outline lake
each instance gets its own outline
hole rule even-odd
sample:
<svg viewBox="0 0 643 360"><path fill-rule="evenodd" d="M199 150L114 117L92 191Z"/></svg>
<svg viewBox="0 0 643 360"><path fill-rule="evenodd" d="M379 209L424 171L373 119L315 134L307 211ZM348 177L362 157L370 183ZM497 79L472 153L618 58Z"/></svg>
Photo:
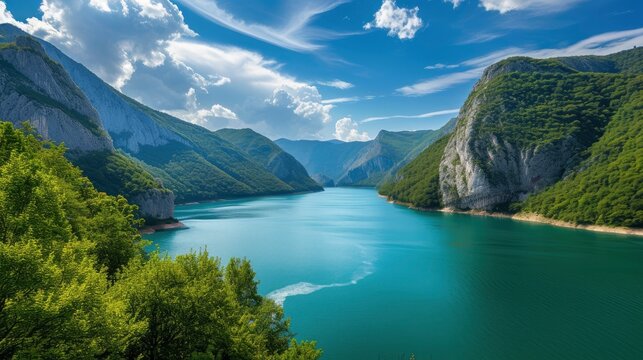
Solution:
<svg viewBox="0 0 643 360"><path fill-rule="evenodd" d="M175 214L190 229L155 233L147 237L172 256L204 248L225 262L231 257L245 257L250 259L260 281L260 292L283 304L286 314L292 318L291 327L299 339L315 339L324 351L324 359L408 359L411 353L420 359L643 359L643 239L632 236L605 234L497 218L415 211L386 202L372 189L332 188L320 193L276 196L205 203L177 207Z"/></svg>

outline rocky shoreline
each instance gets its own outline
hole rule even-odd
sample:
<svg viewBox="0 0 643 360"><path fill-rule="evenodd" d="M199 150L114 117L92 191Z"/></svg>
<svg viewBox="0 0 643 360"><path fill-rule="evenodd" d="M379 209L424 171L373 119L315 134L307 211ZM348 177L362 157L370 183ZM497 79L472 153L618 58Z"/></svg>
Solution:
<svg viewBox="0 0 643 360"><path fill-rule="evenodd" d="M592 231L606 233L640 236L643 236L643 229L620 227L613 227L597 225L586 225L576 224L559 220L547 218L541 215L530 213L525 213L511 214L478 210L470 210L466 211L447 208L439 209L429 209L417 207L411 204L393 200L385 196L379 195L381 197L385 198L388 202L408 207L408 208L421 211L434 211L447 213L451 213L502 218L506 218L514 220L552 225L554 226Z"/></svg>

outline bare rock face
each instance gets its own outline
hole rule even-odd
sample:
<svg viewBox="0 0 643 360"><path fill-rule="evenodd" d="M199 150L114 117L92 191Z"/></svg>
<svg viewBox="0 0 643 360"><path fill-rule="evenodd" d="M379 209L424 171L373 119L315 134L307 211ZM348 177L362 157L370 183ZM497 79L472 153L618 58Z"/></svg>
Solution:
<svg viewBox="0 0 643 360"><path fill-rule="evenodd" d="M175 197L171 191L155 189L150 189L142 193L135 196L130 200L134 203L139 206L139 212L143 218L150 219L169 219L173 218L174 201Z"/></svg>
<svg viewBox="0 0 643 360"><path fill-rule="evenodd" d="M0 50L0 118L18 124L27 121L46 139L65 144L70 150L83 151L113 150L111 139L103 128L96 111L60 65L48 58L39 43L33 38L26 36L16 37L16 44L9 44Z"/></svg>
<svg viewBox="0 0 643 360"><path fill-rule="evenodd" d="M446 208L492 210L501 205L524 199L528 194L538 191L558 181L578 160L579 145L573 137L569 137L543 145L523 147L501 140L493 134L480 135L477 131L486 122L491 122L494 114L483 117L479 115L480 106L484 101L484 91L480 91L483 86L500 73L511 71L530 71L529 64L516 63L508 67L494 66L488 69L474 89L472 97L467 100L458 118L458 125L445 149L440 165L440 187L444 204ZM499 107L498 112L505 111Z"/></svg>

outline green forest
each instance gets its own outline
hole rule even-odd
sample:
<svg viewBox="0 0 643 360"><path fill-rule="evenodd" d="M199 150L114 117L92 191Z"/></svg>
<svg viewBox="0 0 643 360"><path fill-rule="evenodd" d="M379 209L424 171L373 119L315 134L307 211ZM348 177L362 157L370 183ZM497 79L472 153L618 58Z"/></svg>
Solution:
<svg viewBox="0 0 643 360"><path fill-rule="evenodd" d="M96 190L89 180L65 158L64 147L40 141L30 129L18 130L8 123L0 123L0 309L0 358L39 359L129 358L136 359L184 358L199 359L318 359L321 355L314 342L297 342L289 329L289 320L284 318L282 307L258 294L254 271L247 260L233 259L225 266L206 252L185 254L172 259L158 252L146 253L143 248L147 245L136 228L142 223L135 215L136 208L120 196L111 196Z"/></svg>

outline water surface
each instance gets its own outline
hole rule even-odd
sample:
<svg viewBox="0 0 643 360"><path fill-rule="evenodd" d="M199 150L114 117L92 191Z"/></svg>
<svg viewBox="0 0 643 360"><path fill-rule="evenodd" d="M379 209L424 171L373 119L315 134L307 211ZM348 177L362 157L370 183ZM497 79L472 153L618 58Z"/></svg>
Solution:
<svg viewBox="0 0 643 360"><path fill-rule="evenodd" d="M216 202L177 207L175 214L189 229L148 235L160 248L173 256L202 248L226 261L231 257L248 257L257 273L261 293L283 303L286 314L292 317L292 328L300 339L316 339L328 359L402 359L414 353L417 359L643 359L643 240L637 237L597 233L503 219L416 211L388 203L370 189L335 188L319 193Z"/></svg>

